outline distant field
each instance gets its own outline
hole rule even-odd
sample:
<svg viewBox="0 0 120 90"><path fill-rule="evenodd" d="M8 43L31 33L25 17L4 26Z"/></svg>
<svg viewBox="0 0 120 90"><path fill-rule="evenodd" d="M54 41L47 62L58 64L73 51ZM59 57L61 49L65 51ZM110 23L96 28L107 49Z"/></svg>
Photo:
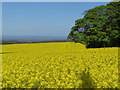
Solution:
<svg viewBox="0 0 120 90"><path fill-rule="evenodd" d="M64 40L51 40L39 41L21 41L9 40L3 40L1 44L0 42L0 44L6 45L7 44L19 44L32 43L43 43L56 42L70 42L72 41Z"/></svg>
<svg viewBox="0 0 120 90"><path fill-rule="evenodd" d="M43 43L23 44L18 44L2 45L2 54L1 52L2 58L2 72L3 88L9 87L14 88L14 87L19 88L19 87L24 88L32 88L30 87L37 88L86 88L90 87L99 88L118 88L118 47L106 48L100 48L86 49L84 45L77 43L76 44L71 42L59 42L57 43Z"/></svg>

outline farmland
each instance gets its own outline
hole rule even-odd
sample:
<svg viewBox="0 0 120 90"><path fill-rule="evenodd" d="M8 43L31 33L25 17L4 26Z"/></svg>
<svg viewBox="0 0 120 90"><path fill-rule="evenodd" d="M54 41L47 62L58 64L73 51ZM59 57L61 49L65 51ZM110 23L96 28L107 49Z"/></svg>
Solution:
<svg viewBox="0 0 120 90"><path fill-rule="evenodd" d="M2 87L5 88L9 87L12 88L118 88L118 47L100 48L96 48L88 49L83 45L79 43L67 42L59 42L55 43L46 43L20 44L2 45Z"/></svg>

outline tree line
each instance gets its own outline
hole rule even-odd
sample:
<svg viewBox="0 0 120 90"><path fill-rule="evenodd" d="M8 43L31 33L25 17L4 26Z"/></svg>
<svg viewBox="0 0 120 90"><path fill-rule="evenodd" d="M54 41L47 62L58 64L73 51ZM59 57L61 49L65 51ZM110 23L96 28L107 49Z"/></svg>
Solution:
<svg viewBox="0 0 120 90"><path fill-rule="evenodd" d="M99 6L91 9L84 12L84 18L76 20L75 22L75 26L72 27L70 32L67 38L67 39L78 43L82 43L86 45L87 48L91 48L108 47L116 47L120 46L120 40L119 42L120 36L120 1L118 2L111 2L106 5L107 6L103 5Z"/></svg>

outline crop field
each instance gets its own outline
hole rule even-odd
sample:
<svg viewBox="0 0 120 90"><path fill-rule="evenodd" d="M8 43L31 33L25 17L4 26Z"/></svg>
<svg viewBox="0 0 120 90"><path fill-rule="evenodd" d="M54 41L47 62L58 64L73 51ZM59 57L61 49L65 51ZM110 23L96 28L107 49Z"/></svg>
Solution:
<svg viewBox="0 0 120 90"><path fill-rule="evenodd" d="M5 88L9 87L12 88L119 88L118 83L118 77L119 79L118 72L118 47L100 48L96 48L88 49L83 45L79 43L67 42L61 42L57 43L42 43L24 44L20 44L2 45L2 52L0 55L2 55L2 87Z"/></svg>

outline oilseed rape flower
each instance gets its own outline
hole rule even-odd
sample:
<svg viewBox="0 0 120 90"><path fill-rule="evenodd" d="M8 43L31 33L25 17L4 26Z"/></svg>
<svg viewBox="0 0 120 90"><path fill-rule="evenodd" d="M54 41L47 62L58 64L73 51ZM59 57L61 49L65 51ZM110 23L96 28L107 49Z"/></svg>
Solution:
<svg viewBox="0 0 120 90"><path fill-rule="evenodd" d="M97 48L94 48L88 49L83 45L79 43L65 42L58 42L54 43L42 43L24 44L20 44L2 45L2 87L5 88L9 87L14 88L66 88L83 88L87 87L102 88L118 88L118 80L119 76L118 70L119 66L118 59L119 58L118 53L118 47Z"/></svg>

